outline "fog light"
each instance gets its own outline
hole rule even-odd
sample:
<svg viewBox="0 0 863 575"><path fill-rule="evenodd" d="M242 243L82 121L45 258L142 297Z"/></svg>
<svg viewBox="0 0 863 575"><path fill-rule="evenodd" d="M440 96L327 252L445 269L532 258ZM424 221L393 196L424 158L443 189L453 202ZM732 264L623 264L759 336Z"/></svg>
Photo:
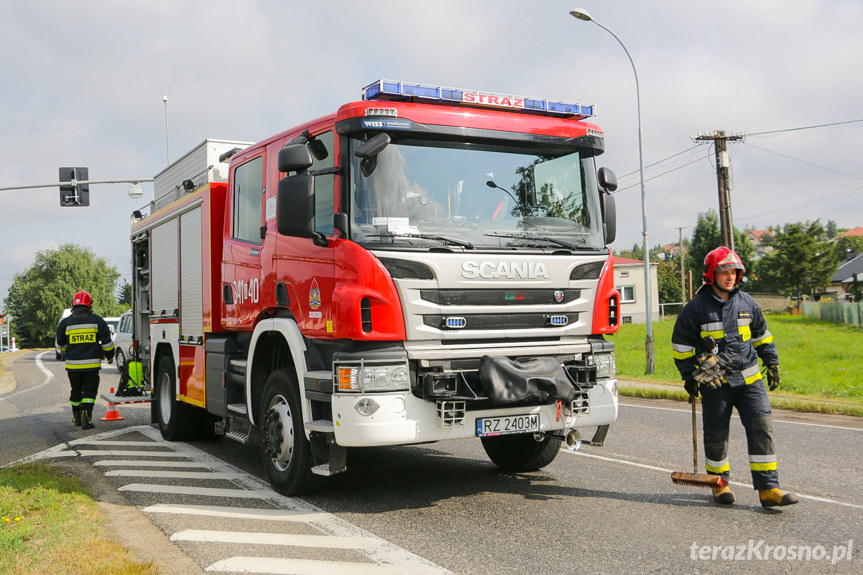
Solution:
<svg viewBox="0 0 863 575"><path fill-rule="evenodd" d="M380 407L378 403L370 398L362 398L356 403L355 408L361 415L366 416L370 416L374 414Z"/></svg>

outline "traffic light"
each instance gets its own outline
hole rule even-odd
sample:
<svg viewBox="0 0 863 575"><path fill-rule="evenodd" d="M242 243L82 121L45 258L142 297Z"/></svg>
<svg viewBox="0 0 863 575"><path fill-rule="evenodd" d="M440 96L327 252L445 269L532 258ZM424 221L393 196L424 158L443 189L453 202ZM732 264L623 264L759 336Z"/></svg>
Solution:
<svg viewBox="0 0 863 575"><path fill-rule="evenodd" d="M87 167L61 167L59 170L59 179L61 183L60 190L60 203L61 207L89 206L89 184L86 183L80 184L76 182L86 182L89 180ZM68 185L63 183L68 181Z"/></svg>

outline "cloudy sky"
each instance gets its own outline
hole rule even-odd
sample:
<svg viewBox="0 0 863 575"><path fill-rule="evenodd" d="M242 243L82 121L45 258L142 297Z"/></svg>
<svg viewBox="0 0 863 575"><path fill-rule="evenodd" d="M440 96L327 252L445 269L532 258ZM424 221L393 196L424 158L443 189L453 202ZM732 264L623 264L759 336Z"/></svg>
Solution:
<svg viewBox="0 0 863 575"><path fill-rule="evenodd" d="M638 168L636 86L630 62L614 37L596 25L571 18L569 9L583 7L624 42L636 66L640 85L649 245L676 243L681 226L689 236L699 213L718 206L712 146L693 142L692 135L715 130L746 133L745 141L731 144L733 222L739 228L768 226L819 218L847 228L863 224L863 0L576 0L438 0L431 3L407 0L151 0L144 2L117 0L0 0L0 188L57 182L60 166L87 166L92 181L151 177L206 138L257 141L358 98L361 88L379 77L596 104L598 124L606 130L606 152L598 161L618 173L619 234L613 249L624 249L641 242L642 215ZM126 184L93 186L88 208L60 208L58 188L0 191L0 299L6 296L14 274L32 265L35 253L70 242L89 247L129 278L129 213L152 200L152 184L143 184L144 199L130 200Z"/></svg>

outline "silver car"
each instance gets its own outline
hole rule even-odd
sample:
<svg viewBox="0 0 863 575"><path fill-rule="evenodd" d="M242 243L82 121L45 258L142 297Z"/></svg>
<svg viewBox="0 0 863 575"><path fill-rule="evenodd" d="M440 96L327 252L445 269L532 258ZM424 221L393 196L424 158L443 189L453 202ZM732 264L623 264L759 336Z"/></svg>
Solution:
<svg viewBox="0 0 863 575"><path fill-rule="evenodd" d="M117 368L121 373L125 372L127 362L134 357L133 351L131 348L133 336L132 335L132 314L131 310L124 313L119 319L116 330L114 334L115 358Z"/></svg>

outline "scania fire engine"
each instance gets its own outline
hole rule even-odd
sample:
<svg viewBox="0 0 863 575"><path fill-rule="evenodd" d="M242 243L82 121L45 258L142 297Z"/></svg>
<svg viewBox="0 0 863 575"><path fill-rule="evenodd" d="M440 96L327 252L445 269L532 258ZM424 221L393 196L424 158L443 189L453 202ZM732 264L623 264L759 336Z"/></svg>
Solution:
<svg viewBox="0 0 863 575"><path fill-rule="evenodd" d="M585 120L595 114L592 105L381 80L364 88L362 99L342 105L337 111L254 144L208 139L155 177L155 197L149 209L133 213L132 244L135 338L152 385L152 418L168 441L219 435L258 445L272 487L287 495L312 491L328 475L346 471L348 448L415 444L478 437L491 461L504 470L537 470L552 462L562 446L601 445L618 412L614 344L603 337L618 330L619 304L609 247L615 236L614 174L594 162L605 146L603 130Z"/></svg>

